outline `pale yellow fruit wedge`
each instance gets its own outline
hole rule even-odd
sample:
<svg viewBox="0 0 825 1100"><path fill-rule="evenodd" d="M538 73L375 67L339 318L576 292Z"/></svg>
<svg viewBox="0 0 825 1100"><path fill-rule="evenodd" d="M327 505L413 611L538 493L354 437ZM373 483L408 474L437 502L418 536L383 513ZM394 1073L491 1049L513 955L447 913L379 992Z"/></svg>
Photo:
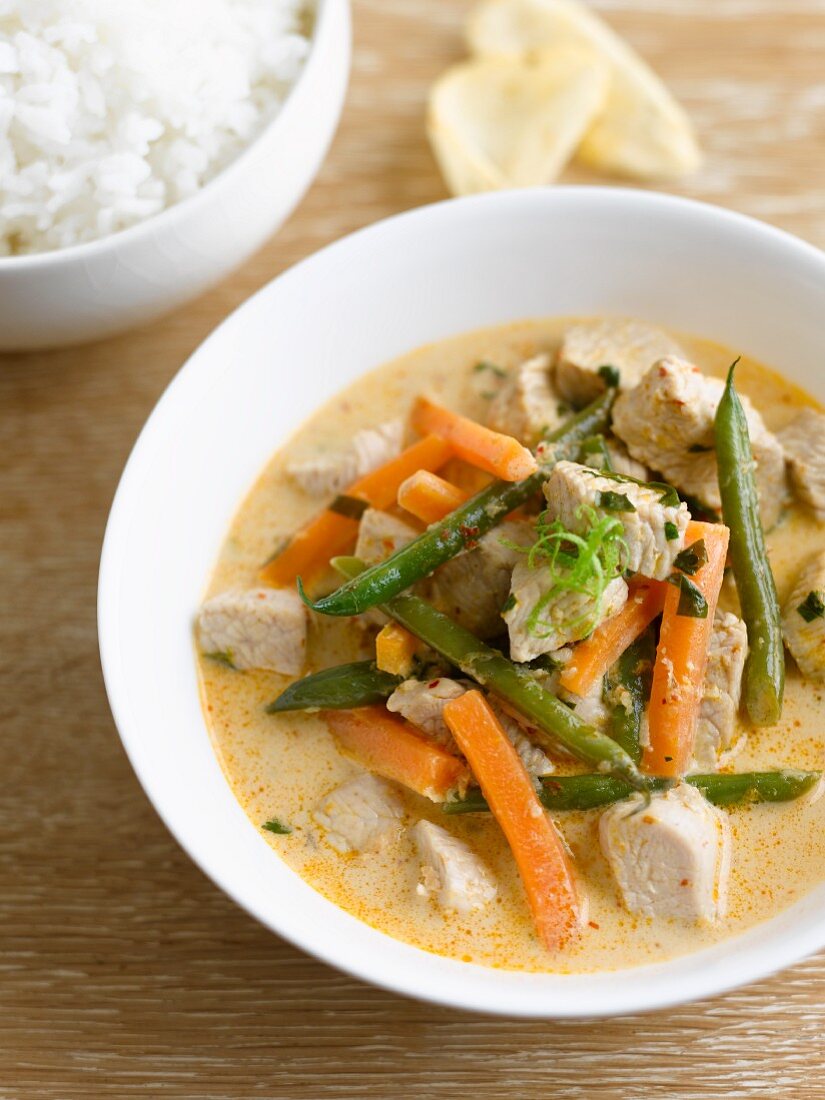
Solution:
<svg viewBox="0 0 825 1100"><path fill-rule="evenodd" d="M576 156L598 170L647 179L672 179L698 169L702 157L687 115L658 77L630 46L594 13L576 0L482 0L468 20L467 35L471 52L484 57L528 58L548 48L573 48L586 44L597 50L611 68L611 84L605 108L586 133Z"/></svg>
<svg viewBox="0 0 825 1100"><path fill-rule="evenodd" d="M514 187L538 185L552 181L567 163L605 102L609 80L607 67L591 48L564 48L545 51L531 59L480 58L451 67L432 87L429 100L428 135L449 191L457 195Z"/></svg>

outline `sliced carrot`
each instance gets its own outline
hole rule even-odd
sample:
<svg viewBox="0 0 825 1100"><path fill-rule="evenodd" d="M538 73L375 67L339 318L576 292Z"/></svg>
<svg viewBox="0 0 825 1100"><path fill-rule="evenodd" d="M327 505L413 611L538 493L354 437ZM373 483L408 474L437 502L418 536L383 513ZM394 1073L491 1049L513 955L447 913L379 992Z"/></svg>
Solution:
<svg viewBox="0 0 825 1100"><path fill-rule="evenodd" d="M395 622L391 622L383 626L376 638L376 664L380 670L399 676L409 676L412 671L415 655L421 646L421 642L417 637Z"/></svg>
<svg viewBox="0 0 825 1100"><path fill-rule="evenodd" d="M631 585L628 600L620 612L604 622L586 639L574 647L572 659L565 666L560 676L560 683L565 689L579 695L585 695L591 686L606 673L613 664L662 611L668 585L663 581L645 580Z"/></svg>
<svg viewBox="0 0 825 1100"><path fill-rule="evenodd" d="M358 520L326 509L311 520L293 536L283 551L260 570L259 578L263 583L276 587L292 586L299 574L306 584L323 572L332 558L347 551L357 538ZM365 501L374 508L386 508L394 504L400 484L419 469L435 470L441 467L453 454L453 449L446 441L433 434L421 439L383 466L359 479L347 489L345 495Z"/></svg>
<svg viewBox="0 0 825 1100"><path fill-rule="evenodd" d="M464 762L417 734L412 726L391 714L380 704L348 711L336 710L321 713L343 749L371 771L397 782L434 801L444 801L451 792L466 785L469 775Z"/></svg>
<svg viewBox="0 0 825 1100"><path fill-rule="evenodd" d="M468 418L444 408L424 397L419 397L414 404L411 416L412 427L420 434L432 433L452 444L457 456L504 480L517 482L537 471L537 463L532 453L514 438L494 431Z"/></svg>
<svg viewBox="0 0 825 1100"><path fill-rule="evenodd" d="M397 504L427 524L436 523L469 499L469 493L427 470L419 470L399 486Z"/></svg>
<svg viewBox="0 0 825 1100"><path fill-rule="evenodd" d="M580 926L581 906L572 868L563 843L553 823L542 807L531 779L492 709L480 691L472 690L444 705L443 716L459 747L465 755L487 801L511 848L519 870L538 934L549 950L558 950Z"/></svg>
<svg viewBox="0 0 825 1100"><path fill-rule="evenodd" d="M691 759L703 689L714 616L722 583L730 531L723 525L692 521L688 524L685 540L686 546L703 539L708 561L689 578L707 602L707 617L700 618L677 614L681 594L678 588L669 586L665 599L660 636L653 673L650 707L648 713L649 743L643 755L642 766L647 773L671 777L685 774Z"/></svg>

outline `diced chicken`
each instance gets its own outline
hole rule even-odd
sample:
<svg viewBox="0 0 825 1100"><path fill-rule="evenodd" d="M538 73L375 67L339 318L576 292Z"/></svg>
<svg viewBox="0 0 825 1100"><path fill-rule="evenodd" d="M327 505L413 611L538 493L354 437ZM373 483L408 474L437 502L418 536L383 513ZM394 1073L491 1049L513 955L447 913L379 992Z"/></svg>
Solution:
<svg viewBox="0 0 825 1100"><path fill-rule="evenodd" d="M612 467L616 473L634 478L641 481L647 481L651 479L650 472L647 466L633 458L629 453L625 445L616 436L606 439L606 447Z"/></svg>
<svg viewBox="0 0 825 1100"><path fill-rule="evenodd" d="M619 385L622 390L630 389L638 384L643 374L658 360L670 355L681 355L682 351L668 335L655 327L631 320L606 319L575 325L566 331L557 357L556 378L557 386L563 397L578 406L586 405L593 400L605 389L606 380L599 372L601 367L612 367L619 371Z"/></svg>
<svg viewBox="0 0 825 1100"><path fill-rule="evenodd" d="M296 591L291 589L256 588L245 590L230 590L210 599L202 606L199 616L200 649L206 654L222 654L236 669L264 669L295 676L302 671L306 651L307 611Z"/></svg>
<svg viewBox="0 0 825 1100"><path fill-rule="evenodd" d="M442 747L457 753L455 743L443 717L443 710L446 703L462 695L467 690L465 685L448 677L440 677L428 682L412 679L406 680L398 686L388 699L386 705L391 712L400 714Z"/></svg>
<svg viewBox="0 0 825 1100"><path fill-rule="evenodd" d="M532 566L524 555L513 568L508 606L503 616L508 628L510 643L510 656L516 662L527 662L543 654L552 652L569 643L584 638L601 622L618 612L626 601L628 592L627 584L622 577L616 577L607 585L599 605L589 595L564 589L548 601L541 611L535 625L531 626L531 618L539 602L545 600L554 583L553 577L548 568L539 562Z"/></svg>
<svg viewBox="0 0 825 1100"><path fill-rule="evenodd" d="M787 646L804 676L814 680L825 681L825 551L818 551L806 562L800 571L783 607L782 621L784 638Z"/></svg>
<svg viewBox="0 0 825 1100"><path fill-rule="evenodd" d="M630 911L648 916L680 918L687 921L712 923L725 915L730 867L730 825L726 814L706 800L696 788L683 782L673 789L654 795L646 808L642 795L637 795L616 804L602 813L600 821L600 839L602 850L616 879L625 905Z"/></svg>
<svg viewBox="0 0 825 1100"><path fill-rule="evenodd" d="M428 682L413 680L404 681L387 700L387 707L391 712L399 713L438 744L457 755L461 755L443 718L443 709L447 702L460 696L472 685L445 677L441 677ZM554 766L542 749L531 741L518 722L493 701L493 706L505 731L529 773L538 777L554 773Z"/></svg>
<svg viewBox="0 0 825 1100"><path fill-rule="evenodd" d="M439 568L434 575L433 595L436 606L479 637L486 638L494 637L505 630L500 612L509 594L511 573L518 560L525 556L513 546L530 547L535 540L535 532L530 524L523 521L507 521L494 528L481 538L476 548L449 561Z"/></svg>
<svg viewBox="0 0 825 1100"><path fill-rule="evenodd" d="M674 559L684 546L684 535L690 516L683 502L676 505L665 503L660 489L611 479L609 474L597 472L575 463L564 461L556 465L544 487L549 511L571 531L584 535L589 527L587 509L606 510L622 523L625 545L622 562L624 568L650 578L665 579L672 571Z"/></svg>
<svg viewBox="0 0 825 1100"><path fill-rule="evenodd" d="M403 424L401 420L394 420L373 428L363 429L356 432L348 446L339 452L331 454L320 454L313 458L287 465L287 473L305 492L315 497L328 497L342 492L354 481L391 460L399 454L403 437Z"/></svg>
<svg viewBox="0 0 825 1100"><path fill-rule="evenodd" d="M788 464L792 488L799 499L810 508L818 520L825 521L825 414L806 407L794 420L778 433L778 438Z"/></svg>
<svg viewBox="0 0 825 1100"><path fill-rule="evenodd" d="M665 358L650 369L634 389L619 396L613 409L613 430L626 444L632 456L658 471L679 489L717 510L721 507L714 441L714 418L724 387L720 379L707 377L691 363L677 358ZM763 525L770 527L777 521L785 496L785 461L779 441L765 426L761 416L746 398L742 398L754 457Z"/></svg>
<svg viewBox="0 0 825 1100"><path fill-rule="evenodd" d="M328 843L339 853L377 851L399 837L402 831L405 811L403 801L392 785L385 780L366 772L341 785L328 794L313 812L313 819L325 830Z"/></svg>
<svg viewBox="0 0 825 1100"><path fill-rule="evenodd" d="M739 748L744 738L737 724L743 670L748 650L747 631L744 622L731 612L717 611L714 622L705 677L703 695L696 731L691 771L698 772L714 771Z"/></svg>
<svg viewBox="0 0 825 1100"><path fill-rule="evenodd" d="M494 430L513 436L532 446L543 436L560 425L567 414L567 408L552 385L552 366L549 354L542 353L526 361L510 372L506 381L497 393L489 408L488 423Z"/></svg>
<svg viewBox="0 0 825 1100"><path fill-rule="evenodd" d="M426 820L421 820L410 830L421 864L421 881L417 889L420 895L434 898L443 909L464 914L479 910L495 898L497 887L490 871L466 843L453 836L445 829Z"/></svg>
<svg viewBox="0 0 825 1100"><path fill-rule="evenodd" d="M418 533L415 528L389 513L373 508L367 508L361 517L354 555L369 565L375 564L383 560L415 538Z"/></svg>

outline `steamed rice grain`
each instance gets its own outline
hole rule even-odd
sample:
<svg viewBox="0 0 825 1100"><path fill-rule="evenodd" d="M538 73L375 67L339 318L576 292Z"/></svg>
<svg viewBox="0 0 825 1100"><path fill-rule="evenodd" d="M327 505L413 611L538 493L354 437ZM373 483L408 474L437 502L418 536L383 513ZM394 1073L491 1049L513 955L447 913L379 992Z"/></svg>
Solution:
<svg viewBox="0 0 825 1100"><path fill-rule="evenodd" d="M306 0L0 0L0 255L45 251L92 240L128 227L195 193L248 145L274 116L301 71L308 52L312 5Z"/></svg>

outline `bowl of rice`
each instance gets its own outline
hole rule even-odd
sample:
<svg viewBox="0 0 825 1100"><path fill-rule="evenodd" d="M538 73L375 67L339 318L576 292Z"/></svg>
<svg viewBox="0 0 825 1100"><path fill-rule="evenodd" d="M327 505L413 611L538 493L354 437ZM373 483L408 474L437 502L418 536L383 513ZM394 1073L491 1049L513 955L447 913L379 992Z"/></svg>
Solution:
<svg viewBox="0 0 825 1100"><path fill-rule="evenodd" d="M350 14L346 0L62 0L7 0L0 13L0 349L15 350L58 346L101 338L158 317L212 286L262 244L287 218L316 175L336 128L346 91L350 57Z"/></svg>

